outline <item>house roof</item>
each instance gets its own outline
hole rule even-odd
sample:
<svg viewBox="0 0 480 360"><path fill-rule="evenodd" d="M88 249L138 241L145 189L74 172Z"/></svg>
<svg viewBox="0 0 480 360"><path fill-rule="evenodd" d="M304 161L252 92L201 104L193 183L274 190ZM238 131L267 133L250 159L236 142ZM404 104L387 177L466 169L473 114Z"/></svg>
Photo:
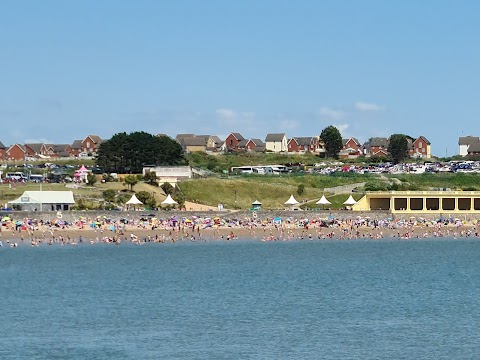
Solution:
<svg viewBox="0 0 480 360"><path fill-rule="evenodd" d="M265 144L261 139L255 138L248 140L252 142L253 142L254 145L258 147L265 147Z"/></svg>
<svg viewBox="0 0 480 360"><path fill-rule="evenodd" d="M388 138L382 137L373 137L371 138L370 139L368 145L372 147L388 147L388 142L389 144Z"/></svg>
<svg viewBox="0 0 480 360"><path fill-rule="evenodd" d="M474 142L479 141L480 139L479 137L473 136L467 136L463 137L459 137L458 145L467 145L467 146Z"/></svg>
<svg viewBox="0 0 480 360"><path fill-rule="evenodd" d="M18 198L8 203L12 204L75 204L73 193L72 191L26 191Z"/></svg>
<svg viewBox="0 0 480 360"><path fill-rule="evenodd" d="M352 139L359 147L360 145L360 144L358 140L358 139L352 137L350 138L346 138L342 139L342 142L344 146L345 146L350 139Z"/></svg>
<svg viewBox="0 0 480 360"><path fill-rule="evenodd" d="M217 144L225 142L218 137L219 136L213 135L211 137L210 135L210 139L216 143Z"/></svg>
<svg viewBox="0 0 480 360"><path fill-rule="evenodd" d="M425 138L424 136L421 136L416 140L420 139L428 145L431 145L430 141Z"/></svg>
<svg viewBox="0 0 480 360"><path fill-rule="evenodd" d="M237 146L237 147L241 148L245 148L247 143L248 143L248 140L244 139L240 141L239 142Z"/></svg>
<svg viewBox="0 0 480 360"><path fill-rule="evenodd" d="M72 149L81 149L82 147L82 140L74 140L73 144L71 145Z"/></svg>
<svg viewBox="0 0 480 360"><path fill-rule="evenodd" d="M240 141L246 139L239 133L232 132L231 134L235 139Z"/></svg>
<svg viewBox="0 0 480 360"><path fill-rule="evenodd" d="M16 146L20 148L20 151L21 149L24 153L25 151L25 150L23 146L23 145L16 143L12 145L5 151L9 152L12 148Z"/></svg>
<svg viewBox="0 0 480 360"><path fill-rule="evenodd" d="M285 137L285 133L269 133L271 134L267 134L265 141L266 142L278 142L283 141L283 140Z"/></svg>
<svg viewBox="0 0 480 360"><path fill-rule="evenodd" d="M102 139L97 135L89 135L86 137L90 137L92 141L96 144L100 144L102 141Z"/></svg>
<svg viewBox="0 0 480 360"><path fill-rule="evenodd" d="M186 137L181 139L180 144L185 147L186 146L205 146L208 144L207 143L204 137L200 137L194 136L192 137Z"/></svg>
<svg viewBox="0 0 480 360"><path fill-rule="evenodd" d="M34 152L36 153L40 153L43 145L42 143L27 143L29 144L24 144L24 147L28 147L30 149Z"/></svg>
<svg viewBox="0 0 480 360"><path fill-rule="evenodd" d="M472 142L468 147L467 153L476 153L480 152L480 140L479 140Z"/></svg>
<svg viewBox="0 0 480 360"><path fill-rule="evenodd" d="M6 148L2 142L0 140L0 149L5 149Z"/></svg>
<svg viewBox="0 0 480 360"><path fill-rule="evenodd" d="M298 145L303 146L310 146L311 143L313 138L311 137L297 137L293 138L295 139Z"/></svg>

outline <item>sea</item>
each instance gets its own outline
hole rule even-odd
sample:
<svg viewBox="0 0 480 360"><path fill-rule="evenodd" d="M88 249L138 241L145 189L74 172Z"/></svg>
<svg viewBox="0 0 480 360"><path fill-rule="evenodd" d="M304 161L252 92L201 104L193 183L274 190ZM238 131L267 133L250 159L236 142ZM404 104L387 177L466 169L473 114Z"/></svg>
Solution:
<svg viewBox="0 0 480 360"><path fill-rule="evenodd" d="M287 242L263 242L251 239L203 242L180 241L174 244L94 244L6 247L0 248L0 359L480 359L480 239L444 239L423 240L307 240Z"/></svg>

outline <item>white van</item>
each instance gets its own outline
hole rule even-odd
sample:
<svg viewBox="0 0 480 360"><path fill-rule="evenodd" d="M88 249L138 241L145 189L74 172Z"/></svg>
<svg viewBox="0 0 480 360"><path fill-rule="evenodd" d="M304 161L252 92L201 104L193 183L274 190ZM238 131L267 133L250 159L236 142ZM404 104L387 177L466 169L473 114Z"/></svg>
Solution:
<svg viewBox="0 0 480 360"><path fill-rule="evenodd" d="M43 175L39 174L32 174L29 176L29 180L36 183L39 183L44 181L44 179Z"/></svg>
<svg viewBox="0 0 480 360"><path fill-rule="evenodd" d="M17 181L21 181L26 180L26 179L25 175L21 172L8 172L5 177L5 179Z"/></svg>

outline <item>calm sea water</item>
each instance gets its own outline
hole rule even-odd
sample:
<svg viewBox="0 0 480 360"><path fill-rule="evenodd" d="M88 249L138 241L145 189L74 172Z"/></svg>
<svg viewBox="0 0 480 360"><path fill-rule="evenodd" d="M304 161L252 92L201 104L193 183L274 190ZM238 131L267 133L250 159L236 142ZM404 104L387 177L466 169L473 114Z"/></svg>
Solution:
<svg viewBox="0 0 480 360"><path fill-rule="evenodd" d="M368 241L307 241L287 243L265 243L245 241L200 244L193 243L130 245L95 245L0 248L0 359L478 359L480 355L480 240Z"/></svg>

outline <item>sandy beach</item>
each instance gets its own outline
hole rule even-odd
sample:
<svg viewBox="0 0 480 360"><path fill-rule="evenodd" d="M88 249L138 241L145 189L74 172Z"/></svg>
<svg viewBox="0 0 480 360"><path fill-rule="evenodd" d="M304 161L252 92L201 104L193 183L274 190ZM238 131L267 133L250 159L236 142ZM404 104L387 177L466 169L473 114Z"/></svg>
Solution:
<svg viewBox="0 0 480 360"><path fill-rule="evenodd" d="M127 225L115 220L106 220L96 221L92 219L69 224L49 223L35 223L29 219L4 224L0 233L1 244L28 244L32 245L51 244L66 244L111 242L116 243L128 242L141 243L149 242L174 243L181 241L203 241L251 239L262 241L290 241L306 239L316 240L329 239L343 240L356 239L380 239L385 238L412 239L446 237L451 238L480 237L479 223L451 222L436 223L412 221L408 222L372 221L358 219L332 220L328 223L314 219L299 219L281 223L254 220L239 222L208 222L185 219L177 221L158 222L154 218L147 221L133 221Z"/></svg>

